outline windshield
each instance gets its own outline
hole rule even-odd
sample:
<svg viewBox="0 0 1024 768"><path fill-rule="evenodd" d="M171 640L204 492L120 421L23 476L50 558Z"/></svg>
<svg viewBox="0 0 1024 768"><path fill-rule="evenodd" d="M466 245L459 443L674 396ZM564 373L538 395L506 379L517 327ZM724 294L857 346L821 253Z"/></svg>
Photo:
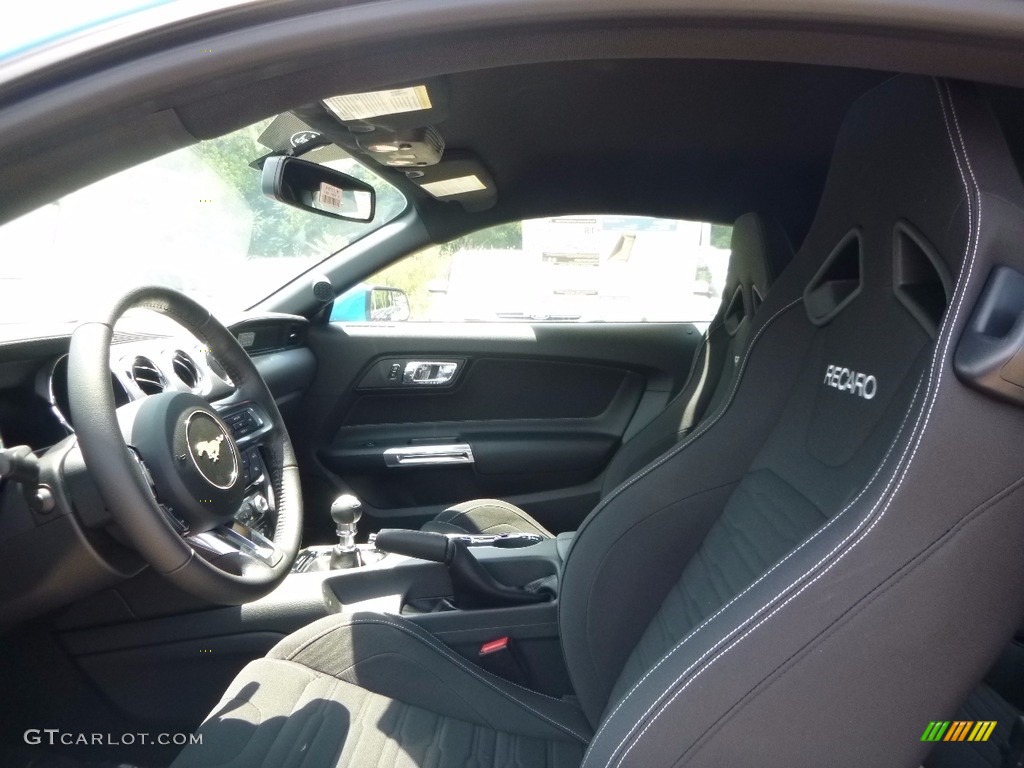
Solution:
<svg viewBox="0 0 1024 768"><path fill-rule="evenodd" d="M400 192L331 143L301 155L304 160L321 163L373 184L377 194L376 216L371 223L356 223L320 216L279 203L261 194L258 160L288 140L295 146L318 140L318 134L310 130L281 132L295 126L292 116L281 116L143 163L66 196L0 227L0 324L69 323L95 318L121 293L140 285L156 284L181 290L224 317L249 307L296 276L388 222L404 210L406 202Z"/></svg>
<svg viewBox="0 0 1024 768"><path fill-rule="evenodd" d="M84 30L171 2L171 0L91 0L87 3L58 0L50 3L18 3L15 23L0 24L0 57L12 55Z"/></svg>

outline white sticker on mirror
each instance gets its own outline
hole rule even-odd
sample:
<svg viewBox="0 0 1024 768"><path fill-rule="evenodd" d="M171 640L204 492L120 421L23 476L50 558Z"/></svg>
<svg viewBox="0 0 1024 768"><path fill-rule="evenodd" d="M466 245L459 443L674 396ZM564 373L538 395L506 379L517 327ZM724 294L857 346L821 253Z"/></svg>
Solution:
<svg viewBox="0 0 1024 768"><path fill-rule="evenodd" d="M343 205L342 198L343 194L343 190L325 182L320 182L318 201L321 209L338 213L342 213Z"/></svg>
<svg viewBox="0 0 1024 768"><path fill-rule="evenodd" d="M368 191L346 189L324 182L320 182L318 191L314 194L313 207L324 212L341 216L360 221L371 221L373 212L373 195Z"/></svg>
<svg viewBox="0 0 1024 768"><path fill-rule="evenodd" d="M325 106L345 121L430 109L432 105L426 87L421 85L411 87L337 96L324 99Z"/></svg>
<svg viewBox="0 0 1024 768"><path fill-rule="evenodd" d="M422 184L421 188L436 197L450 196L485 190L487 186L474 174L470 175L432 182Z"/></svg>

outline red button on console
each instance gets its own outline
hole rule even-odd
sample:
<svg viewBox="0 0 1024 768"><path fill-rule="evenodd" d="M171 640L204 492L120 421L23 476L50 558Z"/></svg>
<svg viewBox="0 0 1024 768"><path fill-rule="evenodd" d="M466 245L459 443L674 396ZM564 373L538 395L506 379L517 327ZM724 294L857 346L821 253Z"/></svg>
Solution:
<svg viewBox="0 0 1024 768"><path fill-rule="evenodd" d="M503 650L507 649L510 641L508 637L506 636L483 644L480 649L479 654L481 656L488 655Z"/></svg>

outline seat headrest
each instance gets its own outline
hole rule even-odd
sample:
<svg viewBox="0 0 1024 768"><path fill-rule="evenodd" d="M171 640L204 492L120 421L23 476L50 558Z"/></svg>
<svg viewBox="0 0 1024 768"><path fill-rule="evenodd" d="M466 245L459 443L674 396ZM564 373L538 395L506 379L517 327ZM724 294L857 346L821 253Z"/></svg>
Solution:
<svg viewBox="0 0 1024 768"><path fill-rule="evenodd" d="M772 217L752 211L739 217L733 224L731 240L731 253L723 296L722 313L733 315L742 297L743 314L751 316L763 300L772 284L793 257L793 249L787 234L777 220Z"/></svg>

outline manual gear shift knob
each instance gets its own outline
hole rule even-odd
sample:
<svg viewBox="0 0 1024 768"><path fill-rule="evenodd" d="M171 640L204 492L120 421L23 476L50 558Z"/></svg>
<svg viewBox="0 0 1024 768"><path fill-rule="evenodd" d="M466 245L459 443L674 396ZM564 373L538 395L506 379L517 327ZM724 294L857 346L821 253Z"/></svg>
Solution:
<svg viewBox="0 0 1024 768"><path fill-rule="evenodd" d="M355 567L361 565L356 545L357 523L361 517L361 503L358 498L351 494L343 494L335 499L331 507L330 514L336 525L339 542L332 550L331 563L331 569Z"/></svg>
<svg viewBox="0 0 1024 768"><path fill-rule="evenodd" d="M346 525L353 526L361 519L361 503L359 499L351 494L344 494L337 497L332 504L330 511L331 517L338 526Z"/></svg>

